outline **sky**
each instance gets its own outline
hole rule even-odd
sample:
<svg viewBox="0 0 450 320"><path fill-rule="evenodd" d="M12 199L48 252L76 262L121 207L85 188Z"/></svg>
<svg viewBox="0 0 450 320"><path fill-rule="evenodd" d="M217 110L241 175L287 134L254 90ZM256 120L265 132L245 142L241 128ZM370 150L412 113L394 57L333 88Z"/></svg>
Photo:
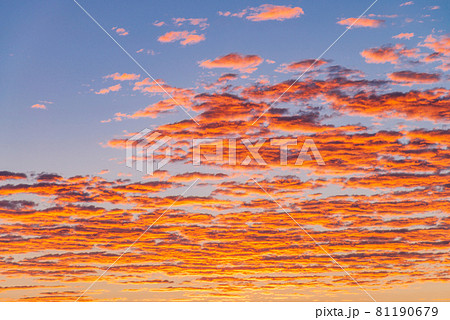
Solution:
<svg viewBox="0 0 450 320"><path fill-rule="evenodd" d="M449 300L449 175L450 67L449 2L442 0L420 1L187 1L5 1L0 2L0 112L0 244L0 301L394 301ZM169 141L156 149L152 163L136 150L127 155L129 139L146 129L150 133L137 141L150 149L165 138ZM203 138L216 144L195 146ZM219 142L223 147L223 157L217 157Z"/></svg>

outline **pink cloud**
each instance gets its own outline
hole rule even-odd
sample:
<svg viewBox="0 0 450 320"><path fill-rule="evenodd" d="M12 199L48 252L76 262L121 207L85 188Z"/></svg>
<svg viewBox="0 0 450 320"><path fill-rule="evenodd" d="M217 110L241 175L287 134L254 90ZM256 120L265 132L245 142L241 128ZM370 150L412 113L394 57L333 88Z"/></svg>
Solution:
<svg viewBox="0 0 450 320"><path fill-rule="evenodd" d="M376 19L362 18L358 19L356 18L349 18L338 21L337 23L342 25L346 25L356 27L367 27L376 28L381 26L385 21L380 19Z"/></svg>
<svg viewBox="0 0 450 320"><path fill-rule="evenodd" d="M166 24L165 23L164 21L160 21L156 20L153 24L155 26L160 27Z"/></svg>
<svg viewBox="0 0 450 320"><path fill-rule="evenodd" d="M129 74L125 73L121 74L119 73L116 73L105 76L104 78L111 78L114 80L123 81L132 80L136 80L140 78L140 75L138 74Z"/></svg>
<svg viewBox="0 0 450 320"><path fill-rule="evenodd" d="M121 36L125 36L129 34L130 33L123 28L119 27L113 27L112 30L115 30L116 33Z"/></svg>
<svg viewBox="0 0 450 320"><path fill-rule="evenodd" d="M31 106L31 108L38 109L42 109L46 110L47 109L45 105L43 104L35 104Z"/></svg>
<svg viewBox="0 0 450 320"><path fill-rule="evenodd" d="M442 64L436 68L446 71L450 70L450 35L443 35L439 37L435 37L432 35L428 35L424 41L425 42L418 45L424 47L431 49L435 52L428 55L424 60L429 63L438 61Z"/></svg>
<svg viewBox="0 0 450 320"><path fill-rule="evenodd" d="M409 39L407 40L411 39L414 35L414 33L401 33L397 35L392 37L392 38L399 39Z"/></svg>
<svg viewBox="0 0 450 320"><path fill-rule="evenodd" d="M165 43L180 41L180 44L185 45L190 45L198 43L205 40L205 36L202 34L198 35L195 30L191 32L185 31L174 31L168 32L158 38L158 41Z"/></svg>
<svg viewBox="0 0 450 320"><path fill-rule="evenodd" d="M254 7L246 9L236 13L232 13L228 11L224 12L220 11L217 13L222 16L228 16L242 18L245 16L247 20L254 21L268 21L273 20L282 21L288 19L298 18L299 16L304 14L303 9L299 7L295 7L278 5L267 4L263 4L258 7Z"/></svg>
<svg viewBox="0 0 450 320"><path fill-rule="evenodd" d="M97 94L106 94L110 92L115 92L120 90L121 89L121 85L120 84L116 84L118 85L111 86L107 88L104 88L100 90L95 92Z"/></svg>
<svg viewBox="0 0 450 320"><path fill-rule="evenodd" d="M440 53L447 56L450 55L450 36L448 35L443 35L440 37L435 38L433 35L428 35L424 41L424 44L421 44L421 46L426 47L435 51L436 52Z"/></svg>
<svg viewBox="0 0 450 320"><path fill-rule="evenodd" d="M252 21L262 21L273 20L282 21L288 19L296 18L305 13L302 8L298 7L280 6L268 4L264 4L256 8L251 8L252 13L245 18Z"/></svg>
<svg viewBox="0 0 450 320"><path fill-rule="evenodd" d="M231 14L231 12L227 11L226 12L218 11L218 14L222 16L230 16Z"/></svg>

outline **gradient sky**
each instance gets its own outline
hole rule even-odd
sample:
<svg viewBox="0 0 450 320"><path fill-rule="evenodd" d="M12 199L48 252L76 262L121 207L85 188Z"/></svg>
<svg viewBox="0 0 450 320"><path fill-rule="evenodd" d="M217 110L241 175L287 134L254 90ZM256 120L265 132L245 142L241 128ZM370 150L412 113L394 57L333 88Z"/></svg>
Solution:
<svg viewBox="0 0 450 320"><path fill-rule="evenodd" d="M164 216L79 300L294 301L338 300L376 301L421 300L449 300L449 128L450 114L449 91L450 49L448 1L379 1L356 22L372 1L138 1L77 1L168 92L200 123L193 122L73 1L4 1L0 2L1 56L0 179L0 300L76 300L121 253L164 212ZM267 140L260 152L268 165L232 166L203 159L200 167L192 165L191 140L199 138ZM145 127L172 138L173 161L152 176L125 166L125 141ZM313 139L326 165L322 166L311 159L299 166L294 164L305 138ZM296 138L300 145L289 152L287 166L280 165L279 149L269 145L269 138ZM294 82L354 21L354 26L295 83ZM238 164L249 154L243 145L237 144ZM198 178L198 182L168 210L172 203ZM331 260L324 250L332 255L353 279ZM277 104L251 125L284 92ZM274 201L292 215L292 220Z"/></svg>

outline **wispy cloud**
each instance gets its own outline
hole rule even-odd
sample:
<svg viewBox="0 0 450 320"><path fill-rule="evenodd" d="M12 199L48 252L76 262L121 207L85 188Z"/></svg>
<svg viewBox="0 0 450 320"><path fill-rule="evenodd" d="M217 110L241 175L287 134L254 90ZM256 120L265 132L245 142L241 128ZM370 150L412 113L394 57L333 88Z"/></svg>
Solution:
<svg viewBox="0 0 450 320"><path fill-rule="evenodd" d="M401 2L400 7L405 6L409 6L414 4L414 2L413 1L409 1L407 2L402 3Z"/></svg>
<svg viewBox="0 0 450 320"><path fill-rule="evenodd" d="M159 21L157 20L153 22L153 25L159 27L163 26L164 24L165 26L165 22L163 21Z"/></svg>

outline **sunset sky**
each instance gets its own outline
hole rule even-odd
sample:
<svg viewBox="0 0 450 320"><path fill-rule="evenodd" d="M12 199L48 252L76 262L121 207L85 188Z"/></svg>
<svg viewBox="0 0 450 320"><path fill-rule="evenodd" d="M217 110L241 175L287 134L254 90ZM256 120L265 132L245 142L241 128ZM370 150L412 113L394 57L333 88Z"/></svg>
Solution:
<svg viewBox="0 0 450 320"><path fill-rule="evenodd" d="M0 84L2 88L0 96L0 301L450 301L449 244L450 45L449 0L379 1L158 1L16 1L0 1ZM152 174L126 166L126 141L146 128L171 141L155 154L159 162L170 148L170 162ZM202 147L201 166L193 164L193 140L207 138L224 142L224 162L203 156L215 153L215 147ZM298 141L288 148L287 163L283 165L280 147L270 143L272 138ZM297 163L304 141L312 141L323 161L321 164L311 150ZM258 163L243 141L258 145L264 164ZM231 149L236 153L236 164L230 163Z"/></svg>

